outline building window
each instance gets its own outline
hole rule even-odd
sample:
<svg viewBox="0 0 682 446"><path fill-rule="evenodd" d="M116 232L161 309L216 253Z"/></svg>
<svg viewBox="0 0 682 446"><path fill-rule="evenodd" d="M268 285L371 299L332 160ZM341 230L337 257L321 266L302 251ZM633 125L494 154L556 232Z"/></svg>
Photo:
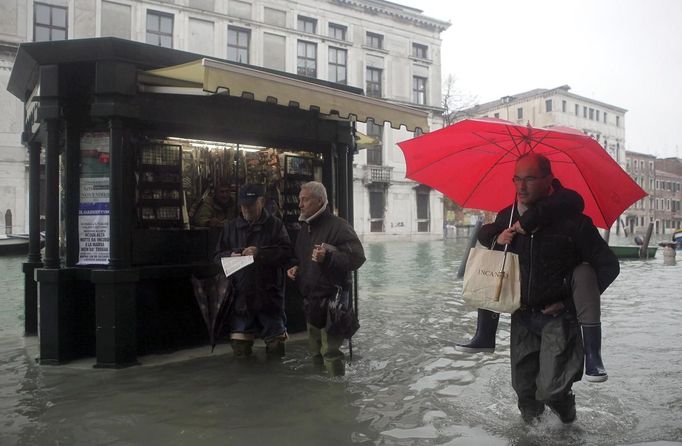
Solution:
<svg viewBox="0 0 682 446"><path fill-rule="evenodd" d="M600 120L600 112L599 110L595 110L596 116L595 115L595 120L598 121Z"/></svg>
<svg viewBox="0 0 682 446"><path fill-rule="evenodd" d="M517 119L523 119L523 109L524 108L521 107L517 108Z"/></svg>
<svg viewBox="0 0 682 446"><path fill-rule="evenodd" d="M316 33L317 20L312 18L298 15L297 28L300 31L312 34Z"/></svg>
<svg viewBox="0 0 682 446"><path fill-rule="evenodd" d="M578 116L579 116L579 105L577 104L575 104L575 115Z"/></svg>
<svg viewBox="0 0 682 446"><path fill-rule="evenodd" d="M429 208L430 188L421 185L416 188L417 221L417 232L429 232L430 215Z"/></svg>
<svg viewBox="0 0 682 446"><path fill-rule="evenodd" d="M268 24L284 27L286 26L286 11L265 7L264 10L264 22Z"/></svg>
<svg viewBox="0 0 682 446"><path fill-rule="evenodd" d="M379 166L383 164L382 149L383 126L375 123L372 119L367 119L367 135L377 141L377 143L367 149L367 165L375 165Z"/></svg>
<svg viewBox="0 0 682 446"><path fill-rule="evenodd" d="M583 118L587 118L587 107L585 106L583 106Z"/></svg>
<svg viewBox="0 0 682 446"><path fill-rule="evenodd" d="M567 110L567 102L564 100L562 100L562 112L564 112L564 114Z"/></svg>
<svg viewBox="0 0 682 446"><path fill-rule="evenodd" d="M498 113L494 113L494 117L497 118L499 118L500 114Z"/></svg>
<svg viewBox="0 0 682 446"><path fill-rule="evenodd" d="M317 44L299 40L297 48L297 74L313 78L317 78L316 55Z"/></svg>
<svg viewBox="0 0 682 446"><path fill-rule="evenodd" d="M146 43L158 46L169 48L173 48L173 23L174 19L173 15L150 10L147 11L146 34Z"/></svg>
<svg viewBox="0 0 682 446"><path fill-rule="evenodd" d="M370 217L370 232L384 232L385 201L385 190L383 186L379 186L381 187L369 188L369 195Z"/></svg>
<svg viewBox="0 0 682 446"><path fill-rule="evenodd" d="M263 35L263 66L267 68L277 69L275 70L285 71L286 67L286 39L284 36L272 34L265 32Z"/></svg>
<svg viewBox="0 0 682 446"><path fill-rule="evenodd" d="M593 108L589 108L589 118L590 120L594 120L594 110Z"/></svg>
<svg viewBox="0 0 682 446"><path fill-rule="evenodd" d="M606 123L607 123L607 112L604 112L603 115L603 122Z"/></svg>
<svg viewBox="0 0 682 446"><path fill-rule="evenodd" d="M417 104L424 105L426 104L426 87L427 79L423 77L413 76L413 102Z"/></svg>
<svg viewBox="0 0 682 446"><path fill-rule="evenodd" d="M382 70L377 68L367 67L366 74L366 95L370 97L381 98L382 96Z"/></svg>
<svg viewBox="0 0 682 446"><path fill-rule="evenodd" d="M347 27L339 24L329 23L329 37L339 40L344 41L346 40Z"/></svg>
<svg viewBox="0 0 682 446"><path fill-rule="evenodd" d="M616 116L616 126L619 127L620 127L620 116Z"/></svg>
<svg viewBox="0 0 682 446"><path fill-rule="evenodd" d="M552 101L553 100L549 99L545 101L546 112L552 112Z"/></svg>
<svg viewBox="0 0 682 446"><path fill-rule="evenodd" d="M347 51L339 48L329 47L329 66L328 68L330 81L342 84L347 84Z"/></svg>
<svg viewBox="0 0 682 446"><path fill-rule="evenodd" d="M34 41L38 42L43 41L48 41L63 40L67 39L67 8L38 3L34 3Z"/></svg>
<svg viewBox="0 0 682 446"><path fill-rule="evenodd" d="M428 47L425 45L414 43L412 45L412 56L416 58L423 59L427 59L427 51Z"/></svg>
<svg viewBox="0 0 682 446"><path fill-rule="evenodd" d="M383 37L382 35L369 32L367 32L366 35L366 45L372 48L381 49L383 49Z"/></svg>
<svg viewBox="0 0 682 446"><path fill-rule="evenodd" d="M249 60L250 30L236 27L228 27L228 37L227 60L248 64Z"/></svg>

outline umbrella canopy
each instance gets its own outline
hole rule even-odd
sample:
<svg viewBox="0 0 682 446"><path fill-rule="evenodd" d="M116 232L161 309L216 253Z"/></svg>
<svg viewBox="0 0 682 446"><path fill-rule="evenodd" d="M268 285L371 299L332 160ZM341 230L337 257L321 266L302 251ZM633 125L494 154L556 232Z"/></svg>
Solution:
<svg viewBox="0 0 682 446"><path fill-rule="evenodd" d="M190 277L193 286L195 297L206 325L209 336L209 341L213 351L226 320L232 301L232 295L231 282L221 271L219 274L207 278L199 279L194 276Z"/></svg>
<svg viewBox="0 0 682 446"><path fill-rule="evenodd" d="M553 174L564 186L580 193L585 201L585 214L591 217L596 226L608 229L623 211L646 194L594 139L575 129L566 127L532 128L497 119L485 118L466 120L398 144L405 155L408 178L437 189L463 207L493 211L497 211L511 204L516 196L512 181L516 160L525 153L532 152L544 155L551 161Z"/></svg>

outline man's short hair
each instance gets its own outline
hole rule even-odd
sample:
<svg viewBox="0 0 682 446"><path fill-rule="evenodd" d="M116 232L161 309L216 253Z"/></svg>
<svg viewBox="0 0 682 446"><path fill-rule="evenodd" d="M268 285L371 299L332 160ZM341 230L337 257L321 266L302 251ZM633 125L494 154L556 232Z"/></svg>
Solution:
<svg viewBox="0 0 682 446"><path fill-rule="evenodd" d="M325 187L322 183L315 181L311 181L302 185L300 189L305 189L309 190L312 195L320 199L324 202L327 202L327 192Z"/></svg>
<svg viewBox="0 0 682 446"><path fill-rule="evenodd" d="M549 159L543 155L535 152L526 152L517 159L517 164L521 159L527 158L535 160L539 168L541 174L544 176L552 175L551 163Z"/></svg>

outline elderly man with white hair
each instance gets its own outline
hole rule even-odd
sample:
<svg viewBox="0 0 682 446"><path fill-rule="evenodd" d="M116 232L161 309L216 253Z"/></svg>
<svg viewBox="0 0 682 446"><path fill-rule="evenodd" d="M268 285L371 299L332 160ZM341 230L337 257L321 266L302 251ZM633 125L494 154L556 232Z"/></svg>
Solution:
<svg viewBox="0 0 682 446"><path fill-rule="evenodd" d="M338 286L347 291L351 285L351 272L359 268L365 261L364 249L351 225L343 219L336 216L328 209L327 191L322 183L312 181L302 185L299 195L299 202L301 229L297 237L294 250L298 265L288 269L288 277L296 282L303 297L308 333L309 345L313 363L324 366L330 375L336 376L345 374L344 355L340 350L344 339L329 333L325 329L329 300L337 294Z"/></svg>

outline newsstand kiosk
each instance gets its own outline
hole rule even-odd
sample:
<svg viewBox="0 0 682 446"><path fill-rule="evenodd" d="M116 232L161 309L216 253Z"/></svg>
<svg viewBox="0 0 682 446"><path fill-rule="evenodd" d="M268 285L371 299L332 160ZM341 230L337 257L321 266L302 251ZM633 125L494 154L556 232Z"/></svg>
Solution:
<svg viewBox="0 0 682 446"><path fill-rule="evenodd" d="M213 185L229 184L234 194L244 181L266 184L273 212L278 212L295 238L298 185L313 178L326 184L332 209L352 223L352 164L355 145L354 121L392 122L392 126L427 129L426 113L363 96L359 89L116 38L101 38L22 44L19 48L7 89L25 104L25 120L22 138L29 154L29 253L25 268L25 334L39 334L40 364L61 364L80 357L95 356L95 367L123 367L137 363L137 355L173 350L206 342L206 331L189 282L191 275L206 276L218 272L212 258L219 230L192 227L191 212ZM299 297L287 286L287 313L290 332L305 329ZM44 259L40 252L41 201L44 207Z"/></svg>

